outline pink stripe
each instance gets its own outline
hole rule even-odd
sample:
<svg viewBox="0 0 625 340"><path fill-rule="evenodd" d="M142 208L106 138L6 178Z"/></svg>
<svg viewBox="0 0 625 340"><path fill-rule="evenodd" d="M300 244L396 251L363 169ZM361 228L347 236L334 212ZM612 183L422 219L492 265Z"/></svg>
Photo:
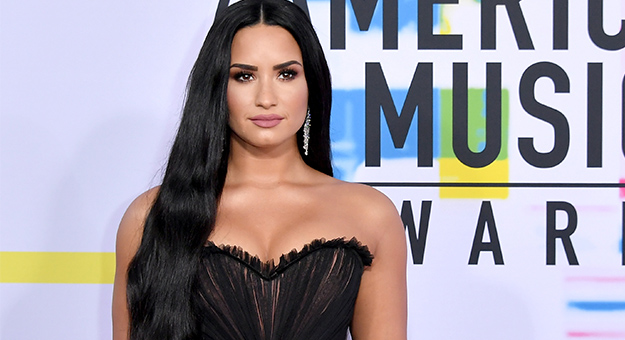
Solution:
<svg viewBox="0 0 625 340"><path fill-rule="evenodd" d="M593 332L573 331L569 331L567 334L568 337L573 338L587 338L591 337L600 338L608 338L625 339L625 332Z"/></svg>
<svg viewBox="0 0 625 340"><path fill-rule="evenodd" d="M598 277L590 276L581 276L579 277L570 277L566 278L567 283L568 282L587 282L608 283L625 283L625 277L602 277L596 276Z"/></svg>

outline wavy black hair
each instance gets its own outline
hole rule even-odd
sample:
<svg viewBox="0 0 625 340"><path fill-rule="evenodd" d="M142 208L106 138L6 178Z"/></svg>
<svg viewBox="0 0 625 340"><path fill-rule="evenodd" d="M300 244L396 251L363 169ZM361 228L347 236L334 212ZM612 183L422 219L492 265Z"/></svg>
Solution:
<svg viewBox="0 0 625 340"><path fill-rule="evenodd" d="M329 69L321 46L308 16L296 5L286 0L242 0L220 12L209 31L190 75L181 122L170 153L162 184L145 222L141 244L128 269L127 299L130 317L130 340L151 340L155 339L182 340L198 338L197 322L194 311L194 299L201 252L214 226L218 204L224 185L228 163L230 135L228 124L227 87L229 74L231 45L236 32L242 28L260 24L280 26L290 32L298 44L301 51L309 94L308 101L312 116L309 155L304 157L302 145L302 128L297 133L298 146L303 159L311 167L331 176L329 126L331 102L331 83Z"/></svg>

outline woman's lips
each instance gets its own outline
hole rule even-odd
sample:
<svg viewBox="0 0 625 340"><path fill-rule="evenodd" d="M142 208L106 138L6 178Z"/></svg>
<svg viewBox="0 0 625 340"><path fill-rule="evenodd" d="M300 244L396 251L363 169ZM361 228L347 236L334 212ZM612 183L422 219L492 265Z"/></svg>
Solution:
<svg viewBox="0 0 625 340"><path fill-rule="evenodd" d="M268 115L258 115L251 118L250 119L254 124L260 127L266 128L270 128L275 126L279 124L283 118L283 117L274 114L270 114Z"/></svg>

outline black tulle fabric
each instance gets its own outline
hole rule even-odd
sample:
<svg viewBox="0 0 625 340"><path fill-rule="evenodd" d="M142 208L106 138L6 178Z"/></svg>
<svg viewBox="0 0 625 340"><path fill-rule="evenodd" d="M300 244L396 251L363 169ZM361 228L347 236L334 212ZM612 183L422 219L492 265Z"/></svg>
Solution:
<svg viewBox="0 0 625 340"><path fill-rule="evenodd" d="M299 339L330 340L338 339L345 340L351 319L364 267L371 264L373 257L367 248L354 239L347 241L341 238L327 241L322 239L313 241L302 249L282 256L277 265L273 261L263 262L238 247L220 246L210 243L205 247L202 259L202 268L199 278L198 314L202 339L282 340Z"/></svg>

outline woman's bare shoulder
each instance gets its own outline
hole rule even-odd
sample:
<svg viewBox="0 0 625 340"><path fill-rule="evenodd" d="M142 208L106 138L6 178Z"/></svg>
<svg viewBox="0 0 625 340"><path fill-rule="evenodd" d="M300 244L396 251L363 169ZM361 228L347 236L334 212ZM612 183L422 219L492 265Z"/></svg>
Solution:
<svg viewBox="0 0 625 340"><path fill-rule="evenodd" d="M390 232L394 233L403 232L403 226L397 210L394 204L386 195L374 188L363 184L351 183L337 180L333 186L332 191L334 191L332 195L338 199L337 203L345 212L358 219L360 228L365 228L367 232L377 239Z"/></svg>
<svg viewBox="0 0 625 340"><path fill-rule="evenodd" d="M354 183L337 180L333 188L339 198L355 203L354 208L370 213L396 213L396 210L392 202L385 194L370 186L364 184Z"/></svg>
<svg viewBox="0 0 625 340"><path fill-rule="evenodd" d="M354 316L352 322L352 334L354 339L405 339L407 318L406 303L406 269L407 247L404 228L398 212L392 201L381 192L369 186L358 184L345 184L343 190L346 194L345 198L355 203L351 205L352 213L357 214L361 228L365 231L367 237L365 241L374 256L372 264L363 274L355 307Z"/></svg>
<svg viewBox="0 0 625 340"><path fill-rule="evenodd" d="M143 193L133 200L124 214L120 223L117 236L118 249L121 245L123 247L136 248L140 240L146 218L159 192L159 187L155 187Z"/></svg>
<svg viewBox="0 0 625 340"><path fill-rule="evenodd" d="M113 326L113 339L128 339L128 333L129 321L126 292L127 278L127 273L129 265L136 252L139 247L142 237L145 220L158 194L159 187L155 187L138 196L130 205L123 216L118 229L116 244L116 270L114 282L112 310Z"/></svg>

